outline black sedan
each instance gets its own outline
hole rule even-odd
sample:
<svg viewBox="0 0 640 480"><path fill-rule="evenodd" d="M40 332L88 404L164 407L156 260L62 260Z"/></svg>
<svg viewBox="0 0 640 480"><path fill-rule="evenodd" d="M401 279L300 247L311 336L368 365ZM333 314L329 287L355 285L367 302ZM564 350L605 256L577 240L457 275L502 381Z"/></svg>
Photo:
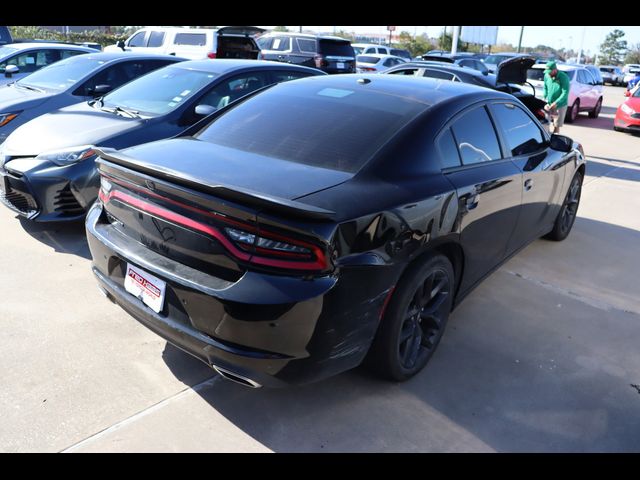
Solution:
<svg viewBox="0 0 640 480"><path fill-rule="evenodd" d="M0 202L22 216L35 221L75 221L83 218L98 195L99 179L95 165L96 153L95 146L123 148L176 135L218 109L222 109L247 94L270 84L313 75L327 75L322 71L306 67L267 61L218 59L180 62L154 71L136 79L98 99L72 105L40 116L17 128L0 147Z"/></svg>
<svg viewBox="0 0 640 480"><path fill-rule="evenodd" d="M546 115L544 111L545 102L526 91L523 91L519 88L527 82L527 71L535 62L535 57L521 56L503 61L499 66L496 74L484 73L459 63L448 63L444 61L420 61L403 64L389 69L384 74L416 76L467 83L512 94L528 107L541 122L546 123Z"/></svg>
<svg viewBox="0 0 640 480"><path fill-rule="evenodd" d="M379 374L394 380L406 380L423 368L440 342L450 312L481 280L528 243L543 235L558 241L568 236L576 216L585 168L583 148L567 137L547 134L532 114L512 95L460 83L385 75L343 75L311 78L280 84L248 97L177 138L149 143L121 151L103 149L98 160L101 183L99 198L85 221L95 274L105 294L151 330L215 368L225 377L249 386L295 384L317 380L358 366L366 358Z"/></svg>

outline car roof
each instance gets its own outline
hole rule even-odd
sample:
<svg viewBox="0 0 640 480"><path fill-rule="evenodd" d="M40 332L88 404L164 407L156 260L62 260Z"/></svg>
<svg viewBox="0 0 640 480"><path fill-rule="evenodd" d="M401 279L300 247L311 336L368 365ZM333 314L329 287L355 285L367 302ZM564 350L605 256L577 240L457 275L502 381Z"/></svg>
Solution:
<svg viewBox="0 0 640 480"><path fill-rule="evenodd" d="M366 53L364 54L360 54L356 56L359 57L363 57L361 56L380 58L397 58L401 59L402 58L395 55L389 54L370 53L372 54Z"/></svg>
<svg viewBox="0 0 640 480"><path fill-rule="evenodd" d="M456 72L461 72L485 78L488 76L479 71L455 63L443 62L435 60L433 61L413 61L402 64L397 66L399 68L411 67L411 66L415 67L424 68L428 67L444 69L450 70L455 73Z"/></svg>
<svg viewBox="0 0 640 480"><path fill-rule="evenodd" d="M455 100L472 97L477 101L487 98L502 98L513 100L513 96L499 91L473 85L467 83L421 77L373 74L340 74L316 77L308 77L293 82L316 82L319 88L325 87L331 89L343 88L348 89L363 88L381 95L387 95L425 104L425 109L450 100Z"/></svg>
<svg viewBox="0 0 640 480"><path fill-rule="evenodd" d="M315 34L302 33L290 32L278 32L272 31L267 34L263 35L276 36L288 36L303 37L313 39L320 39L337 40L342 41L349 42L349 40L341 37L329 35Z"/></svg>
<svg viewBox="0 0 640 480"><path fill-rule="evenodd" d="M100 60L100 61L109 62L122 59L125 60L134 60L151 59L166 60L175 59L179 60L183 58L170 55L146 52L138 52L124 51L122 52L104 52L88 53L85 55L76 56L71 58L82 58Z"/></svg>
<svg viewBox="0 0 640 480"><path fill-rule="evenodd" d="M27 42L23 43L22 42L18 43L13 43L1 45L4 47L9 47L18 50L25 50L34 48L43 49L45 48L50 49L67 49L80 50L90 52L95 52L95 49L74 44L60 43L32 42Z"/></svg>
<svg viewBox="0 0 640 480"><path fill-rule="evenodd" d="M297 70L315 73L321 73L316 69L299 65L295 65L281 62L261 60L237 59L208 59L206 60L193 60L181 62L172 65L173 67L203 71L222 75L243 69L252 69Z"/></svg>

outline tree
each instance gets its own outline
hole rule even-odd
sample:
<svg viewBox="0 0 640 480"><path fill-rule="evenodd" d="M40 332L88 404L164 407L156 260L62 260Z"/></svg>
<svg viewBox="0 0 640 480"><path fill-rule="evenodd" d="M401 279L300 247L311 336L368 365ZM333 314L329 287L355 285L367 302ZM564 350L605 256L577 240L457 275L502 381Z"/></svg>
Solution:
<svg viewBox="0 0 640 480"><path fill-rule="evenodd" d="M397 44L398 47L409 51L412 57L414 57L422 55L428 51L434 49L434 45L429 41L428 37L424 34L414 37L408 31L402 31L399 36L399 41Z"/></svg>
<svg viewBox="0 0 640 480"><path fill-rule="evenodd" d="M286 26L276 26L273 30L273 31L278 32L287 32L289 31Z"/></svg>
<svg viewBox="0 0 640 480"><path fill-rule="evenodd" d="M629 49L624 61L624 63L631 63L640 64L640 43L638 43Z"/></svg>
<svg viewBox="0 0 640 480"><path fill-rule="evenodd" d="M600 45L599 64L620 64L627 50L627 41L622 39L625 34L622 30L616 29L608 34L604 42Z"/></svg>
<svg viewBox="0 0 640 480"><path fill-rule="evenodd" d="M351 41L352 42L356 41L355 40L355 36L350 33L343 30L338 30L340 31L336 31L334 35Z"/></svg>

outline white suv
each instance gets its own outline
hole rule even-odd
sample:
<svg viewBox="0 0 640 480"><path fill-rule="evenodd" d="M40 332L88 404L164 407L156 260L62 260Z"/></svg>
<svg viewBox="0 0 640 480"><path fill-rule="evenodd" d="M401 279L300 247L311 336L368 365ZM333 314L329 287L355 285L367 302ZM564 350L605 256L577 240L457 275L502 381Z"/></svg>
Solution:
<svg viewBox="0 0 640 480"><path fill-rule="evenodd" d="M367 54L378 54L391 55L391 48L383 45L370 44L360 43L352 43L351 45L353 48L356 55Z"/></svg>
<svg viewBox="0 0 640 480"><path fill-rule="evenodd" d="M104 48L105 52L127 51L146 52L174 55L194 60L206 58L230 58L257 59L260 50L256 43L254 36L263 33L264 29L256 27L222 27L218 29L200 29L169 27L147 27L138 30L125 41Z"/></svg>
<svg viewBox="0 0 640 480"><path fill-rule="evenodd" d="M590 118L597 118L601 110L603 98L603 88L586 67L575 65L557 64L558 70L562 71L568 75L570 80L570 88L567 112L565 118L565 122L573 122L577 117L579 112L587 111ZM527 72L527 84L534 87L536 97L543 99L544 73L546 66L543 64L535 64Z"/></svg>

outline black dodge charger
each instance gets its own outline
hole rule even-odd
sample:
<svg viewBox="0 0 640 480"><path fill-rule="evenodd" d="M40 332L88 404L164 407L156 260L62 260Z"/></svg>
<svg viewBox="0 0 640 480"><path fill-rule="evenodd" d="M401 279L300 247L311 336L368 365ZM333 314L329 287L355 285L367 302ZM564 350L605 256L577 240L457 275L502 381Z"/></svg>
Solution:
<svg viewBox="0 0 640 480"><path fill-rule="evenodd" d="M513 95L454 82L383 75L342 75L303 79L269 87L216 112L178 137L121 150L102 149L98 162L101 181L99 199L89 212L86 223L94 272L105 294L151 330L213 367L225 377L248 386L298 384L321 379L365 363L390 380L407 380L425 366L441 339L450 311L485 277L507 259L539 236L561 241L569 234L576 216L585 168L583 147L564 136L547 134L532 114Z"/></svg>

